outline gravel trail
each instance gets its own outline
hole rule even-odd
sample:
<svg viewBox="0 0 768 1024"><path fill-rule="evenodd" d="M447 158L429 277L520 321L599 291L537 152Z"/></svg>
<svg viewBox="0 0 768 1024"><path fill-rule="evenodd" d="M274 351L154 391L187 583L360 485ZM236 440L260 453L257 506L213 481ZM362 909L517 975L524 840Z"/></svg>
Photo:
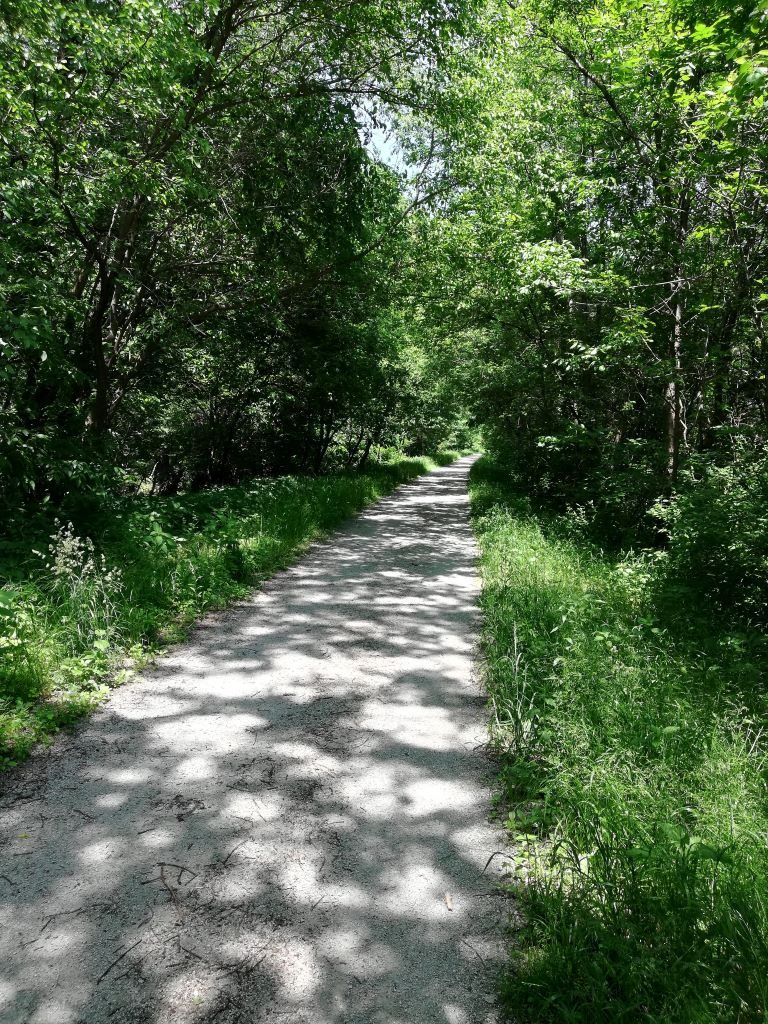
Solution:
<svg viewBox="0 0 768 1024"><path fill-rule="evenodd" d="M506 911L494 885L502 835L488 823L490 768L484 753L484 700L471 670L477 623L476 552L468 521L467 476L472 459L464 459L403 487L356 518L239 606L204 620L189 639L136 683L123 687L76 735L62 738L0 784L0 1019L6 1024L140 1024L273 1022L291 1024L491 1024L495 1019L493 991Z"/></svg>

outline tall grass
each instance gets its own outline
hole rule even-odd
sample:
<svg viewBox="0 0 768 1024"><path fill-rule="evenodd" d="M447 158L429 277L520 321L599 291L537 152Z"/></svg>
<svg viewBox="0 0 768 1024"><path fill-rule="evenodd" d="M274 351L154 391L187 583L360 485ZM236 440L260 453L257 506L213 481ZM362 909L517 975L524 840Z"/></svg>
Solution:
<svg viewBox="0 0 768 1024"><path fill-rule="evenodd" d="M165 499L147 498L110 499L74 521L50 524L37 536L0 547L0 769L17 763L38 742L83 715L103 698L110 685L123 680L164 645L182 639L191 623L206 609L219 608L247 594L254 586L296 557L308 544L396 486L456 457L453 452L431 458L395 459L360 473L256 480L252 484Z"/></svg>
<svg viewBox="0 0 768 1024"><path fill-rule="evenodd" d="M476 527L482 549L484 650L500 769L499 807L512 839L515 862L514 890L521 903L523 929L512 939L510 965L503 982L503 1002L514 1021L748 1024L768 1021L768 804L766 800L766 645L762 635L730 632L723 623L694 617L664 601L658 556L643 553L611 559L581 538L577 520L537 518L485 460L475 467L471 486Z"/></svg>

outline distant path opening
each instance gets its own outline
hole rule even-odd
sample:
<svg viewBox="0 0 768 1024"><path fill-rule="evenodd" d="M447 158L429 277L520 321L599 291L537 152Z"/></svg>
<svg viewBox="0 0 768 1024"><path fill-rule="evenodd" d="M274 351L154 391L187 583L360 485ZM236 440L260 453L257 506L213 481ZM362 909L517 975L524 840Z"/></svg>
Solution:
<svg viewBox="0 0 768 1024"><path fill-rule="evenodd" d="M247 602L202 622L191 638L136 684L125 687L76 736L62 738L0 786L0 1019L27 1024L285 1021L290 1024L479 1024L494 1022L493 986L502 947L503 910L487 860L500 846L500 833L487 823L490 768L483 752L485 703L471 669L478 622L476 551L468 519L467 478L472 459L464 459L396 490L312 550L294 567L277 575Z"/></svg>

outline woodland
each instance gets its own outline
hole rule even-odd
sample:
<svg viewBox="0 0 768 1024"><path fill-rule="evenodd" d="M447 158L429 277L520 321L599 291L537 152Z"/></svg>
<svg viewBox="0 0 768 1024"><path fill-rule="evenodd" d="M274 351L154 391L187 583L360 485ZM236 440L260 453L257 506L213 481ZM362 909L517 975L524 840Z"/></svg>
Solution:
<svg viewBox="0 0 768 1024"><path fill-rule="evenodd" d="M768 1021L768 802L765 745L768 594L768 0L145 0L3 0L0 20L0 763L10 768L55 730L72 722L202 612L245 593L318 534L404 480L462 452L483 452L470 486L483 575L484 665L498 775L496 811L516 852L510 895L523 908L498 993L511 1021L753 1023Z"/></svg>

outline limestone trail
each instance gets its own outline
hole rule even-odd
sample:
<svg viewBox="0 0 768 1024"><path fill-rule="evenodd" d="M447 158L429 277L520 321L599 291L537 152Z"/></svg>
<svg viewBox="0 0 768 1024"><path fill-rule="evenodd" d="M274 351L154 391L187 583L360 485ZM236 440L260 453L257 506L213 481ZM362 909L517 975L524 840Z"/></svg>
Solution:
<svg viewBox="0 0 768 1024"><path fill-rule="evenodd" d="M472 671L478 585L466 490L469 458L410 483L372 507L269 583L246 603L204 621L194 635L141 681L116 691L109 704L74 737L64 738L5 781L0 801L0 1020L28 1024L283 1021L295 1024L488 1024L495 1020L493 989L502 944L503 906L494 886L500 835L487 821L490 771L484 752L484 701Z"/></svg>

